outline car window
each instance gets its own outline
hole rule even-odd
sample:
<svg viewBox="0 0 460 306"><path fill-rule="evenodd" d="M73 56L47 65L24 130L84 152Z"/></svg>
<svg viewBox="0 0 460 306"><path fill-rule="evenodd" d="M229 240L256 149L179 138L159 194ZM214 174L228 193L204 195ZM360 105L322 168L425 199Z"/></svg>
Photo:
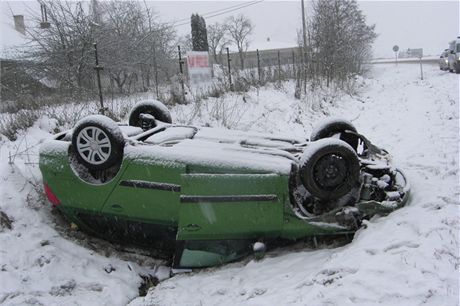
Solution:
<svg viewBox="0 0 460 306"><path fill-rule="evenodd" d="M251 252L250 244L250 240L217 240L215 241L209 240L207 241L185 241L183 250L180 259L180 266L192 268L195 267L202 267L218 265L227 262L233 261L247 255Z"/></svg>

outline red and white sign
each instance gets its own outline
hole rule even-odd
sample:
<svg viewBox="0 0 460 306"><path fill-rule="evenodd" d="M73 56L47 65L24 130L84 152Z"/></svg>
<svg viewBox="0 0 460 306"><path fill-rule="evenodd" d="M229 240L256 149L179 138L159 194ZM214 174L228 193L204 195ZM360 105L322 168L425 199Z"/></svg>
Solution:
<svg viewBox="0 0 460 306"><path fill-rule="evenodd" d="M208 55L206 51L206 54L187 55L188 68L209 68Z"/></svg>
<svg viewBox="0 0 460 306"><path fill-rule="evenodd" d="M187 52L187 65L190 83L196 85L202 83L211 82L211 70L209 64L209 59L208 52L195 51Z"/></svg>

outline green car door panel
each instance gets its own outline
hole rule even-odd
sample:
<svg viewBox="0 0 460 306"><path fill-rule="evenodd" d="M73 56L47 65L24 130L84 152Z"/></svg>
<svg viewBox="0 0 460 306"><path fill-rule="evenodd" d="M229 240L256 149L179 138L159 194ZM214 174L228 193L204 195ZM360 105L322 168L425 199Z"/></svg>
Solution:
<svg viewBox="0 0 460 306"><path fill-rule="evenodd" d="M182 240L207 238L214 239L234 239L246 237L256 238L266 236L276 236L281 232L284 201L287 199L287 177L275 174L209 174L182 174L181 194L181 201L179 218L178 239Z"/></svg>
<svg viewBox="0 0 460 306"><path fill-rule="evenodd" d="M110 195L101 212L125 217L130 219L160 224L171 225L177 225L179 211L180 185L181 174L185 172L185 165L176 163L156 163L155 161L131 160L118 183L116 187Z"/></svg>

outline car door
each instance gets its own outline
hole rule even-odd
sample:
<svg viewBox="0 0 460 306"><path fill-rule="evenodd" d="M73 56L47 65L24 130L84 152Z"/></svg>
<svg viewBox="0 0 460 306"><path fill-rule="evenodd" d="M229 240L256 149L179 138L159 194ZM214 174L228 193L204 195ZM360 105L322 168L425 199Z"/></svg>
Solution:
<svg viewBox="0 0 460 306"><path fill-rule="evenodd" d="M105 204L102 210L104 214L116 216L133 221L176 227L179 213L180 185L181 174L185 172L185 166L179 163L170 162L166 163L162 163L154 160L134 159L130 163L123 175L120 179L118 185L111 194Z"/></svg>
<svg viewBox="0 0 460 306"><path fill-rule="evenodd" d="M283 206L286 199L288 186L286 177L275 174L224 174L190 173L181 175L181 188L179 222L177 240L200 240L212 239L216 240L233 239L243 239L276 236L281 232L283 220Z"/></svg>

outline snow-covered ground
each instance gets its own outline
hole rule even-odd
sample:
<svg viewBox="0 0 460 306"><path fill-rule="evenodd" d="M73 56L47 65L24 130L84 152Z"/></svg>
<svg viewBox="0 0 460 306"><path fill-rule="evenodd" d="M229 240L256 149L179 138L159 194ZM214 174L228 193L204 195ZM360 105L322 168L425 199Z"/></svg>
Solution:
<svg viewBox="0 0 460 306"><path fill-rule="evenodd" d="M358 96L335 97L331 91L321 103L325 110L319 110L319 101L311 96L307 103L293 99L292 84L287 84L283 92L271 88L251 91L243 97L229 94L226 98L200 103L199 107L191 105L179 106L172 110L173 120L185 123L219 125L263 132L283 133L298 137L308 136L314 124L329 115L342 116L352 121L361 133L392 153L396 164L406 171L412 186L412 197L407 206L386 217L376 218L367 223L367 228L359 231L350 244L335 248L292 247L273 251L260 261L250 259L216 268L201 270L164 280L144 297L136 298L141 280L139 274L157 274L160 278L166 274L163 268L155 272L161 261L132 250L123 249L71 230L38 196L37 190L41 185L37 164L37 143L49 137L54 124L43 118L12 143L3 137L0 142L0 209L14 220L10 228L0 222L0 304L11 305L35 304L40 305L191 305L399 305L459 305L459 228L459 76L439 71L436 65L424 65L425 81L419 80L419 66L410 64L388 65L374 65L372 76L365 80Z"/></svg>

